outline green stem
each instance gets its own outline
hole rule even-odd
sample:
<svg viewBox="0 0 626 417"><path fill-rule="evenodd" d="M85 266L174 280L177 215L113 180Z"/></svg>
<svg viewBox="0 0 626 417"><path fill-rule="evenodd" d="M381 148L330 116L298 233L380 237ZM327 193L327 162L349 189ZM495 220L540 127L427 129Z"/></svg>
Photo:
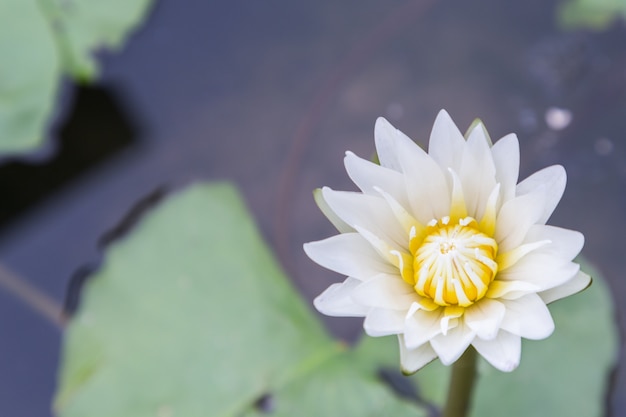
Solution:
<svg viewBox="0 0 626 417"><path fill-rule="evenodd" d="M471 345L460 358L453 365L451 378L449 386L448 395L442 417L467 417L470 408L470 404L476 373L476 365L477 353Z"/></svg>

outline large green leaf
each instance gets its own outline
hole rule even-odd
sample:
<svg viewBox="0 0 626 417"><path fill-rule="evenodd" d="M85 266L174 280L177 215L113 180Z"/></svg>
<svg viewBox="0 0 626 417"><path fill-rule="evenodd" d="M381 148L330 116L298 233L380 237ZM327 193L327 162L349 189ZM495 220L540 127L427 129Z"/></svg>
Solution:
<svg viewBox="0 0 626 417"><path fill-rule="evenodd" d="M0 153L10 153L27 152L37 147L42 141L53 110L59 84L64 73L82 80L92 79L97 74L97 67L91 54L100 47L116 48L122 41L144 16L151 0L111 0L107 1L85 0L64 1L60 0L0 0Z"/></svg>
<svg viewBox="0 0 626 417"><path fill-rule="evenodd" d="M101 270L87 282L82 294L81 306L67 329L55 408L62 417L256 416L264 412L254 404L266 397L274 416L426 416L416 405L399 399L377 378L375 367L363 366L363 359L329 338L280 270L260 238L237 194L227 185L202 186L198 185L168 200L141 222L131 236L111 247Z"/></svg>

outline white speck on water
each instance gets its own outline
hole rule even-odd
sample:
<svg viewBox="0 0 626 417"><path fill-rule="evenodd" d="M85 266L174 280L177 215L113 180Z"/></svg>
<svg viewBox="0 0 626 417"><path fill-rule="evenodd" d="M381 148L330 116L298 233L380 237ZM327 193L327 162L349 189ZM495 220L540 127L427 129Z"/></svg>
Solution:
<svg viewBox="0 0 626 417"><path fill-rule="evenodd" d="M596 140L594 144L594 149L597 154L601 156L606 156L612 153L614 146L613 142L610 139L602 137L597 139Z"/></svg>
<svg viewBox="0 0 626 417"><path fill-rule="evenodd" d="M565 128L571 123L573 116L572 111L562 108L555 107L551 107L545 111L545 121L549 128L556 131L561 130Z"/></svg>

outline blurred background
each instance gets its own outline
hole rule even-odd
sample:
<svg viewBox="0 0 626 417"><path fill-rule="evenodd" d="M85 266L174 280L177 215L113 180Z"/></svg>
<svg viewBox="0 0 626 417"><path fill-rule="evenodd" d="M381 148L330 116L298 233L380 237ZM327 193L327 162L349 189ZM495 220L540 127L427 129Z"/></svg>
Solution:
<svg viewBox="0 0 626 417"><path fill-rule="evenodd" d="M0 160L0 261L71 311L76 304L82 279L103 259L103 239L136 205L196 180L230 180L239 185L263 233L297 287L309 301L340 277L313 264L301 251L303 242L321 239L335 233L312 201L312 189L325 185L338 189L354 189L343 169L343 154L348 149L365 158L373 154L373 126L377 116L383 116L424 146L436 114L445 107L463 132L476 117L482 118L494 140L511 132L517 133L521 144L521 178L550 164L563 164L568 171L568 188L550 223L584 232L587 240L583 254L609 279L624 334L626 319L626 255L626 26L617 13L599 19L590 8L577 18L571 2L546 0L520 2L441 0L367 0L295 2L285 0L243 1L157 0L143 23L121 51L97 53L103 69L97 83L84 86L65 80L46 146L32 156ZM48 417L55 384L62 332L5 290L0 290L0 416ZM607 416L626 416L626 356L622 342L620 363L607 394ZM324 318L330 331L341 339L354 340L361 331L361 320Z"/></svg>

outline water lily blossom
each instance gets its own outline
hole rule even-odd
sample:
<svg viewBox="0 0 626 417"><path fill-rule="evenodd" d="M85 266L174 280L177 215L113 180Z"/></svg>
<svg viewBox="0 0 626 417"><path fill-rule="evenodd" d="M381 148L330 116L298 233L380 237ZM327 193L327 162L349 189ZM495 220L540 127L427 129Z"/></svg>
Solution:
<svg viewBox="0 0 626 417"><path fill-rule="evenodd" d="M511 371L519 365L521 354L521 338L544 339L553 332L554 324L546 304L580 291L589 285L590 279L572 260L582 249L584 237L578 232L545 224L561 198L566 182L564 167L552 166L537 172L518 184L519 148L517 137L512 133L492 144L482 123L474 123L464 138L446 111L442 110L437 117L431 134L427 153L382 117L375 124L375 143L380 161L379 165L347 152L344 163L348 174L361 192L336 191L326 187L315 193L321 209L341 233L321 241L304 244L305 251L312 260L347 277L342 283L333 284L314 300L315 307L326 315L365 317L364 330L371 336L398 335L402 370L413 373L437 357L446 365L454 363L470 345L492 365L502 371Z"/></svg>

